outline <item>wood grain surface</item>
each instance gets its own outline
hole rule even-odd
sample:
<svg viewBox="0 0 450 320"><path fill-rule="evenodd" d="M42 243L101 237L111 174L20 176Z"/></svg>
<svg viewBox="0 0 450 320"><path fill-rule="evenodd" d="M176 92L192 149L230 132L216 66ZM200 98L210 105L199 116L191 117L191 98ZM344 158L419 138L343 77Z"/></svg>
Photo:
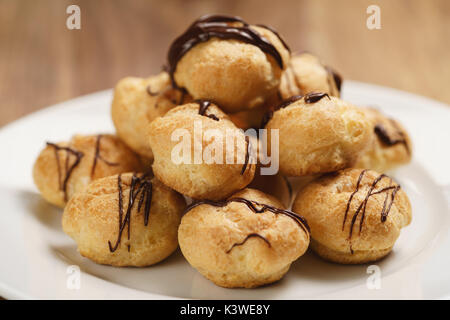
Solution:
<svg viewBox="0 0 450 320"><path fill-rule="evenodd" d="M316 53L328 64L340 71L346 78L389 86L425 95L450 104L450 0L389 0L385 1L345 0L313 0L309 1L293 0L264 1L260 0L228 0L224 1L178 0L159 1L137 0L128 1L106 0L84 1L38 0L0 0L0 126L31 112L49 105L81 95L112 87L121 78L129 75L146 76L158 72L165 61L168 47L173 39L188 26L193 19L205 13L223 13L243 16L250 23L264 23L276 27L294 50L306 50ZM66 7L70 4L78 4L81 9L81 30L67 30L66 25ZM366 26L366 9L372 3L381 7L381 30L369 30Z"/></svg>

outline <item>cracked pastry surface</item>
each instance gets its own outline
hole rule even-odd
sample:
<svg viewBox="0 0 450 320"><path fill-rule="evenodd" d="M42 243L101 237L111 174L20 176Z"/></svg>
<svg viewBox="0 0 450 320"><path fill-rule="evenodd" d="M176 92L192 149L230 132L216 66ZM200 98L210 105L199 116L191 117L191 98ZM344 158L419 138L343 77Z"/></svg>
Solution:
<svg viewBox="0 0 450 320"><path fill-rule="evenodd" d="M119 81L114 90L114 95L111 110L112 119L118 135L127 145L137 153L149 159L153 159L153 154L148 144L146 137L146 130L151 121L160 116L164 115L167 111L176 106L184 103L190 100L190 96L181 90L172 89L169 76L167 72L163 72L157 75L147 78L127 77Z"/></svg>
<svg viewBox="0 0 450 320"><path fill-rule="evenodd" d="M253 178L255 170L255 161L252 162L250 142L245 136L216 105L207 101L199 101L174 108L165 115L153 121L148 129L148 139L154 154L153 173L166 185L183 194L196 199L205 199L218 200L226 197L249 184ZM234 139L227 141L226 136L229 131L234 132ZM213 134L217 133L220 137L216 138ZM229 155L231 161L225 159ZM235 152L228 152L232 148ZM200 158L196 159L196 152ZM201 127L202 133L197 129Z"/></svg>
<svg viewBox="0 0 450 320"><path fill-rule="evenodd" d="M410 162L412 155L412 143L409 135L406 130L397 120L389 118L376 109L367 107L362 109L366 114L372 123L373 140L369 147L359 158L355 166L357 168L363 168L372 169L381 172L386 172L386 171Z"/></svg>
<svg viewBox="0 0 450 320"><path fill-rule="evenodd" d="M135 266L140 267L152 265L168 257L178 247L177 231L185 204L184 198L180 195L149 175L125 173L119 175L111 176L94 181L85 189L72 197L65 208L62 222L64 232L74 239L81 255L97 263L118 266Z"/></svg>
<svg viewBox="0 0 450 320"><path fill-rule="evenodd" d="M313 92L323 92L333 96L340 97L340 95L342 80L341 76L331 68L323 65L319 58L310 53L303 53L292 56L292 57L288 65L281 78L279 92L283 100L295 95L304 95Z"/></svg>
<svg viewBox="0 0 450 320"><path fill-rule="evenodd" d="M330 96L324 93L311 93L304 96L294 96L283 102L268 121L265 127L268 131L269 142L268 147L271 152L271 142L272 134L271 129L278 129L279 139L279 164L281 173L287 176L302 176L335 171L341 169L352 166L356 161L361 152L367 147L372 138L372 128L371 123L360 109L335 97Z"/></svg>
<svg viewBox="0 0 450 320"><path fill-rule="evenodd" d="M212 16L204 16L192 24L184 34L177 38L171 46L168 55L173 81L178 87L184 88L196 99L206 99L214 101L227 113L233 113L263 105L267 99L275 94L279 85L282 72L289 60L290 53L287 46L275 31L270 28L263 26L249 25L241 19L236 17Z"/></svg>
<svg viewBox="0 0 450 320"><path fill-rule="evenodd" d="M371 170L351 169L347 169L328 174L312 182L300 191L293 204L293 211L302 214L307 220L311 230L311 248L319 255L327 260L344 264L359 264L378 260L387 255L392 249L403 227L409 225L412 219L411 206L407 195L395 181L389 177Z"/></svg>
<svg viewBox="0 0 450 320"><path fill-rule="evenodd" d="M190 206L183 217L178 232L180 247L183 254L190 264L204 276L219 286L228 287L244 287L249 288L263 285L279 280L289 269L291 263L303 255L309 245L309 234L307 226L302 217L285 210L282 204L276 199L257 190L247 188L233 195L225 201L219 202L204 201Z"/></svg>
<svg viewBox="0 0 450 320"><path fill-rule="evenodd" d="M50 143L43 149L34 163L33 172L33 176L34 182L42 196L45 200L59 207L64 207L67 201L77 192L81 190L92 181L96 179L124 172L143 170L143 164L139 156L136 154L116 136L107 134L101 134L99 135L75 135L69 142Z"/></svg>

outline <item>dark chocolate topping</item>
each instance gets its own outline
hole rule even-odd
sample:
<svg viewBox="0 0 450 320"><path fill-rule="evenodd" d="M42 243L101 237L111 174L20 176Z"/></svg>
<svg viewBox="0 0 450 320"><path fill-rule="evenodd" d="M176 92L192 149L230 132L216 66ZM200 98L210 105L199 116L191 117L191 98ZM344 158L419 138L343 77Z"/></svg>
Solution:
<svg viewBox="0 0 450 320"><path fill-rule="evenodd" d="M268 239L267 239L259 234L255 233L250 233L252 234L247 235L245 239L242 242L236 243L233 244L230 249L227 250L226 253L230 253L234 247L243 245L249 238L256 237L261 239L266 242L270 249L271 245L271 244Z"/></svg>
<svg viewBox="0 0 450 320"><path fill-rule="evenodd" d="M183 88L172 88L172 86L170 86L165 89L161 91L157 92L152 91L152 90L149 84L146 89L147 93L151 96L153 97L157 97L157 99L155 104L155 108L158 108L161 99L164 97L171 101L174 105L179 105L183 104L187 91ZM174 97L174 90L178 93L179 97L180 98Z"/></svg>
<svg viewBox="0 0 450 320"><path fill-rule="evenodd" d="M386 128L383 124L380 123L375 126L374 131L378 137L381 141L383 143L388 146L392 146L398 144L404 144L405 147L409 155L410 151L410 150L404 134L403 132L398 126L395 121L391 119L390 122L391 120L392 125L396 128L396 132L395 133L400 137L396 139L390 136Z"/></svg>
<svg viewBox="0 0 450 320"><path fill-rule="evenodd" d="M264 37L254 30L244 21L238 17L214 15L207 15L201 17L197 20L180 36L173 42L169 49L168 56L169 71L173 86L177 87L174 78L176 67L179 61L188 51L201 42L205 42L215 37L222 39L232 39L244 42L256 46L265 53L273 56L280 68L283 69L283 61L281 56L277 49ZM283 43L285 42L280 38Z"/></svg>
<svg viewBox="0 0 450 320"><path fill-rule="evenodd" d="M217 121L221 120L216 116L213 114L206 114L207 109L211 106L212 102L207 100L196 100L195 103L199 104L199 109L198 114L204 116L208 117L216 121Z"/></svg>
<svg viewBox="0 0 450 320"><path fill-rule="evenodd" d="M252 211L257 214L269 211L275 214L280 214L288 216L292 219L303 229L305 233L309 233L310 229L305 218L294 212L288 210L282 209L277 208L270 205L260 203L256 201L250 200L240 197L233 197L226 200L221 201L203 200L198 201L191 204L186 208L184 214L196 207L204 204L213 206L218 207L224 207L230 203L235 202L243 203ZM258 205L261 208L257 208Z"/></svg>
<svg viewBox="0 0 450 320"><path fill-rule="evenodd" d="M353 215L351 222L349 236L349 240L351 240L354 226L359 214L361 214L360 220L359 233L361 233L365 216L366 209L368 201L370 197L377 194L386 193L382 211L381 212L381 222L385 222L392 206L395 200L395 196L401 186L394 184L379 190L375 190L376 186L382 179L386 178L390 179L390 184L392 183L392 179L385 174L381 174L375 179L373 181L367 192L367 193L364 199L359 205ZM344 230L347 217L354 195L360 190L360 186L363 178L367 170L362 170L358 179L355 190L350 196L348 200L343 222L342 230ZM391 195L389 205L388 203L389 195ZM388 192L392 190L392 193Z"/></svg>
<svg viewBox="0 0 450 320"><path fill-rule="evenodd" d="M303 98L304 98L305 103L310 104L315 103L319 101L326 96L330 101L331 99L327 93L316 92L312 92L305 95L295 95L288 98L281 102L275 109L276 110L287 107L293 103Z"/></svg>
<svg viewBox="0 0 450 320"><path fill-rule="evenodd" d="M326 96L330 101L331 99L327 93L312 92L307 94L306 94L304 98L305 103L310 104L315 103L319 101Z"/></svg>
<svg viewBox="0 0 450 320"><path fill-rule="evenodd" d="M303 98L304 98L305 103L310 104L315 103L319 101L326 96L330 101L331 99L327 93L312 92L302 96L304 95L295 95L288 98L283 101L277 106L275 107L275 111L280 109L285 108L297 101ZM274 111L272 110L264 114L260 127L264 129L268 122L272 119Z"/></svg>
<svg viewBox="0 0 450 320"><path fill-rule="evenodd" d="M144 207L144 226L148 225L151 206L152 194L152 184L150 174L145 174L139 177L135 174L132 176L126 213L124 216L123 197L123 193L121 175L120 173L118 176L118 214L119 212L118 236L114 247L109 240L108 244L110 252L116 251L121 241L125 227L127 227L127 239L130 240L131 214L132 209L137 200L138 202L137 213L141 212L142 207ZM130 245L128 245L128 251L130 251Z"/></svg>
<svg viewBox="0 0 450 320"><path fill-rule="evenodd" d="M47 142L47 145L54 148L56 162L57 162L58 177L59 189L64 192L64 201L67 201L67 184L74 170L78 165L80 163L81 159L84 155L83 153L79 151L69 147L63 147L53 143ZM60 158L58 152L65 151L66 153L66 159L64 167L65 174L62 178L62 167L60 162ZM70 155L75 155L75 161L70 165Z"/></svg>
<svg viewBox="0 0 450 320"><path fill-rule="evenodd" d="M280 41L287 51L291 52L290 48L285 41L281 36L278 31L274 28L270 26L262 24L257 24L256 26L263 28L264 28L270 31L277 36Z"/></svg>
<svg viewBox="0 0 450 320"><path fill-rule="evenodd" d="M111 162L103 158L100 153L100 142L103 135L99 134L96 139L96 146L94 158L92 167L91 172L91 177L93 177L96 167L98 160L99 160L110 166L117 166L120 164L118 163Z"/></svg>
<svg viewBox="0 0 450 320"><path fill-rule="evenodd" d="M286 99L279 104L275 109L276 110L280 110L278 109L284 108L297 101L303 98L303 96L301 95L295 95Z"/></svg>

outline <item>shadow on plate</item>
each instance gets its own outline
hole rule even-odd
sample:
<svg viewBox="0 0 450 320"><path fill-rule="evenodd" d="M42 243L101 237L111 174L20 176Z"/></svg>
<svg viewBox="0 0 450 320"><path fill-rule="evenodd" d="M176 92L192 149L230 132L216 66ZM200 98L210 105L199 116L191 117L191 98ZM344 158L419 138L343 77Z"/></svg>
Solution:
<svg viewBox="0 0 450 320"><path fill-rule="evenodd" d="M17 192L19 196L23 200L22 204L23 203L29 213L38 221L43 225L51 229L62 232L61 221L63 211L62 209L48 203L37 193L26 190L21 190Z"/></svg>
<svg viewBox="0 0 450 320"><path fill-rule="evenodd" d="M293 263L291 267L290 272L293 276L301 278L331 282L340 282L345 281L348 283L352 283L352 281L365 281L370 274L367 272L367 268L371 265L376 265L383 269L384 266L389 263L390 260L395 260L395 247L394 250L385 257L375 262L357 265L348 265L335 263L327 261L317 255L310 249L308 249L307 253L298 260Z"/></svg>
<svg viewBox="0 0 450 320"><path fill-rule="evenodd" d="M82 270L88 273L91 273L92 267L102 267L106 268L119 270L120 269L142 269L160 267L167 268L182 263L187 263L180 251L179 248L167 258L162 261L151 266L145 267L116 267L109 265L105 265L97 264L90 260L82 256L78 251L74 241L73 245L57 246L52 246L50 249L55 255L69 264L74 264L79 265Z"/></svg>

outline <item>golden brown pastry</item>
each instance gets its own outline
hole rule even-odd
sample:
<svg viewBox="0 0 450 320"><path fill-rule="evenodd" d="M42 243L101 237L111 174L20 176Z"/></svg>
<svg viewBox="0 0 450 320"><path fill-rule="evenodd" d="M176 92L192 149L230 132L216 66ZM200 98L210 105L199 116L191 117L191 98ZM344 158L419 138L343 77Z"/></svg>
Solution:
<svg viewBox="0 0 450 320"><path fill-rule="evenodd" d="M104 177L124 172L135 171L140 171L144 169L139 156L126 146L120 139L115 136L107 134L85 136L81 135L75 135L69 142L53 143L47 143L47 146L40 153L34 165L33 172L34 181L42 196L45 200L60 207L64 207L67 201L77 192L81 190L93 180Z"/></svg>
<svg viewBox="0 0 450 320"><path fill-rule="evenodd" d="M354 165L361 151L368 146L372 138L372 127L370 122L362 111L356 107L335 97L330 96L324 93L311 93L304 96L294 96L282 103L264 128L268 129L268 149L273 153L271 145L272 129L278 129L279 139L279 165L281 173L287 176L302 176L335 171Z"/></svg>
<svg viewBox="0 0 450 320"><path fill-rule="evenodd" d="M165 71L157 75L146 78L128 77L119 81L115 88L111 111L112 119L118 135L127 145L137 153L147 158L152 159L153 155L147 141L146 132L149 123L156 118L163 115L169 110L177 105L182 104L190 100L190 97L182 90L173 89L170 84L170 80L169 76Z"/></svg>
<svg viewBox="0 0 450 320"><path fill-rule="evenodd" d="M217 202L205 200L190 205L182 219L178 233L180 247L184 256L190 264L204 276L219 286L228 287L242 287L249 288L271 283L280 279L289 269L291 263L303 255L309 245L309 234L305 220L300 216L284 209L281 203L274 198L257 190L247 188L233 195L225 201Z"/></svg>
<svg viewBox="0 0 450 320"><path fill-rule="evenodd" d="M289 49L277 32L268 27L262 26L249 25L238 17L216 16L204 16L197 20L180 36L174 41L169 50L168 56L170 72L175 86L186 89L195 99L206 99L216 102L226 113L233 113L263 105L265 101L276 93L280 82L281 75L287 64L290 56Z"/></svg>
<svg viewBox="0 0 450 320"><path fill-rule="evenodd" d="M87 188L72 197L65 208L62 222L64 232L74 239L81 255L97 263L118 266L133 266L140 267L152 265L168 257L178 247L177 232L185 202L182 196L165 186L155 178L152 179L150 175L125 173L100 179L92 182Z"/></svg>
<svg viewBox="0 0 450 320"><path fill-rule="evenodd" d="M196 199L210 199L215 200L222 199L243 188L250 183L254 176L255 166L251 152L250 141L229 119L217 106L207 101L199 101L174 108L163 117L158 118L149 125L149 142L154 154L153 172L166 185L183 194ZM226 139L230 132L235 134L231 141ZM229 150L235 150L231 154Z"/></svg>
<svg viewBox="0 0 450 320"><path fill-rule="evenodd" d="M387 255L392 249L399 235L402 228L410 224L412 218L410 202L406 194L395 181L389 177L371 170L351 169L346 169L338 172L327 174L311 183L299 192L294 202L293 211L301 214L306 218L311 229L311 246L314 251L323 258L334 262L346 264L359 264L378 260Z"/></svg>
<svg viewBox="0 0 450 320"><path fill-rule="evenodd" d="M359 158L354 167L372 169L376 171L383 172L401 165L410 162L412 154L412 145L410 137L403 126L397 121L387 117L377 110L373 108L362 108L368 117L372 122L373 133L374 137L372 142L367 150Z"/></svg>
<svg viewBox="0 0 450 320"><path fill-rule="evenodd" d="M340 94L342 79L339 74L329 67L322 64L319 58L309 53L301 53L292 57L286 69L283 73L279 89L279 92L283 100L295 95L304 95L313 92L323 92L333 96L340 97Z"/></svg>

